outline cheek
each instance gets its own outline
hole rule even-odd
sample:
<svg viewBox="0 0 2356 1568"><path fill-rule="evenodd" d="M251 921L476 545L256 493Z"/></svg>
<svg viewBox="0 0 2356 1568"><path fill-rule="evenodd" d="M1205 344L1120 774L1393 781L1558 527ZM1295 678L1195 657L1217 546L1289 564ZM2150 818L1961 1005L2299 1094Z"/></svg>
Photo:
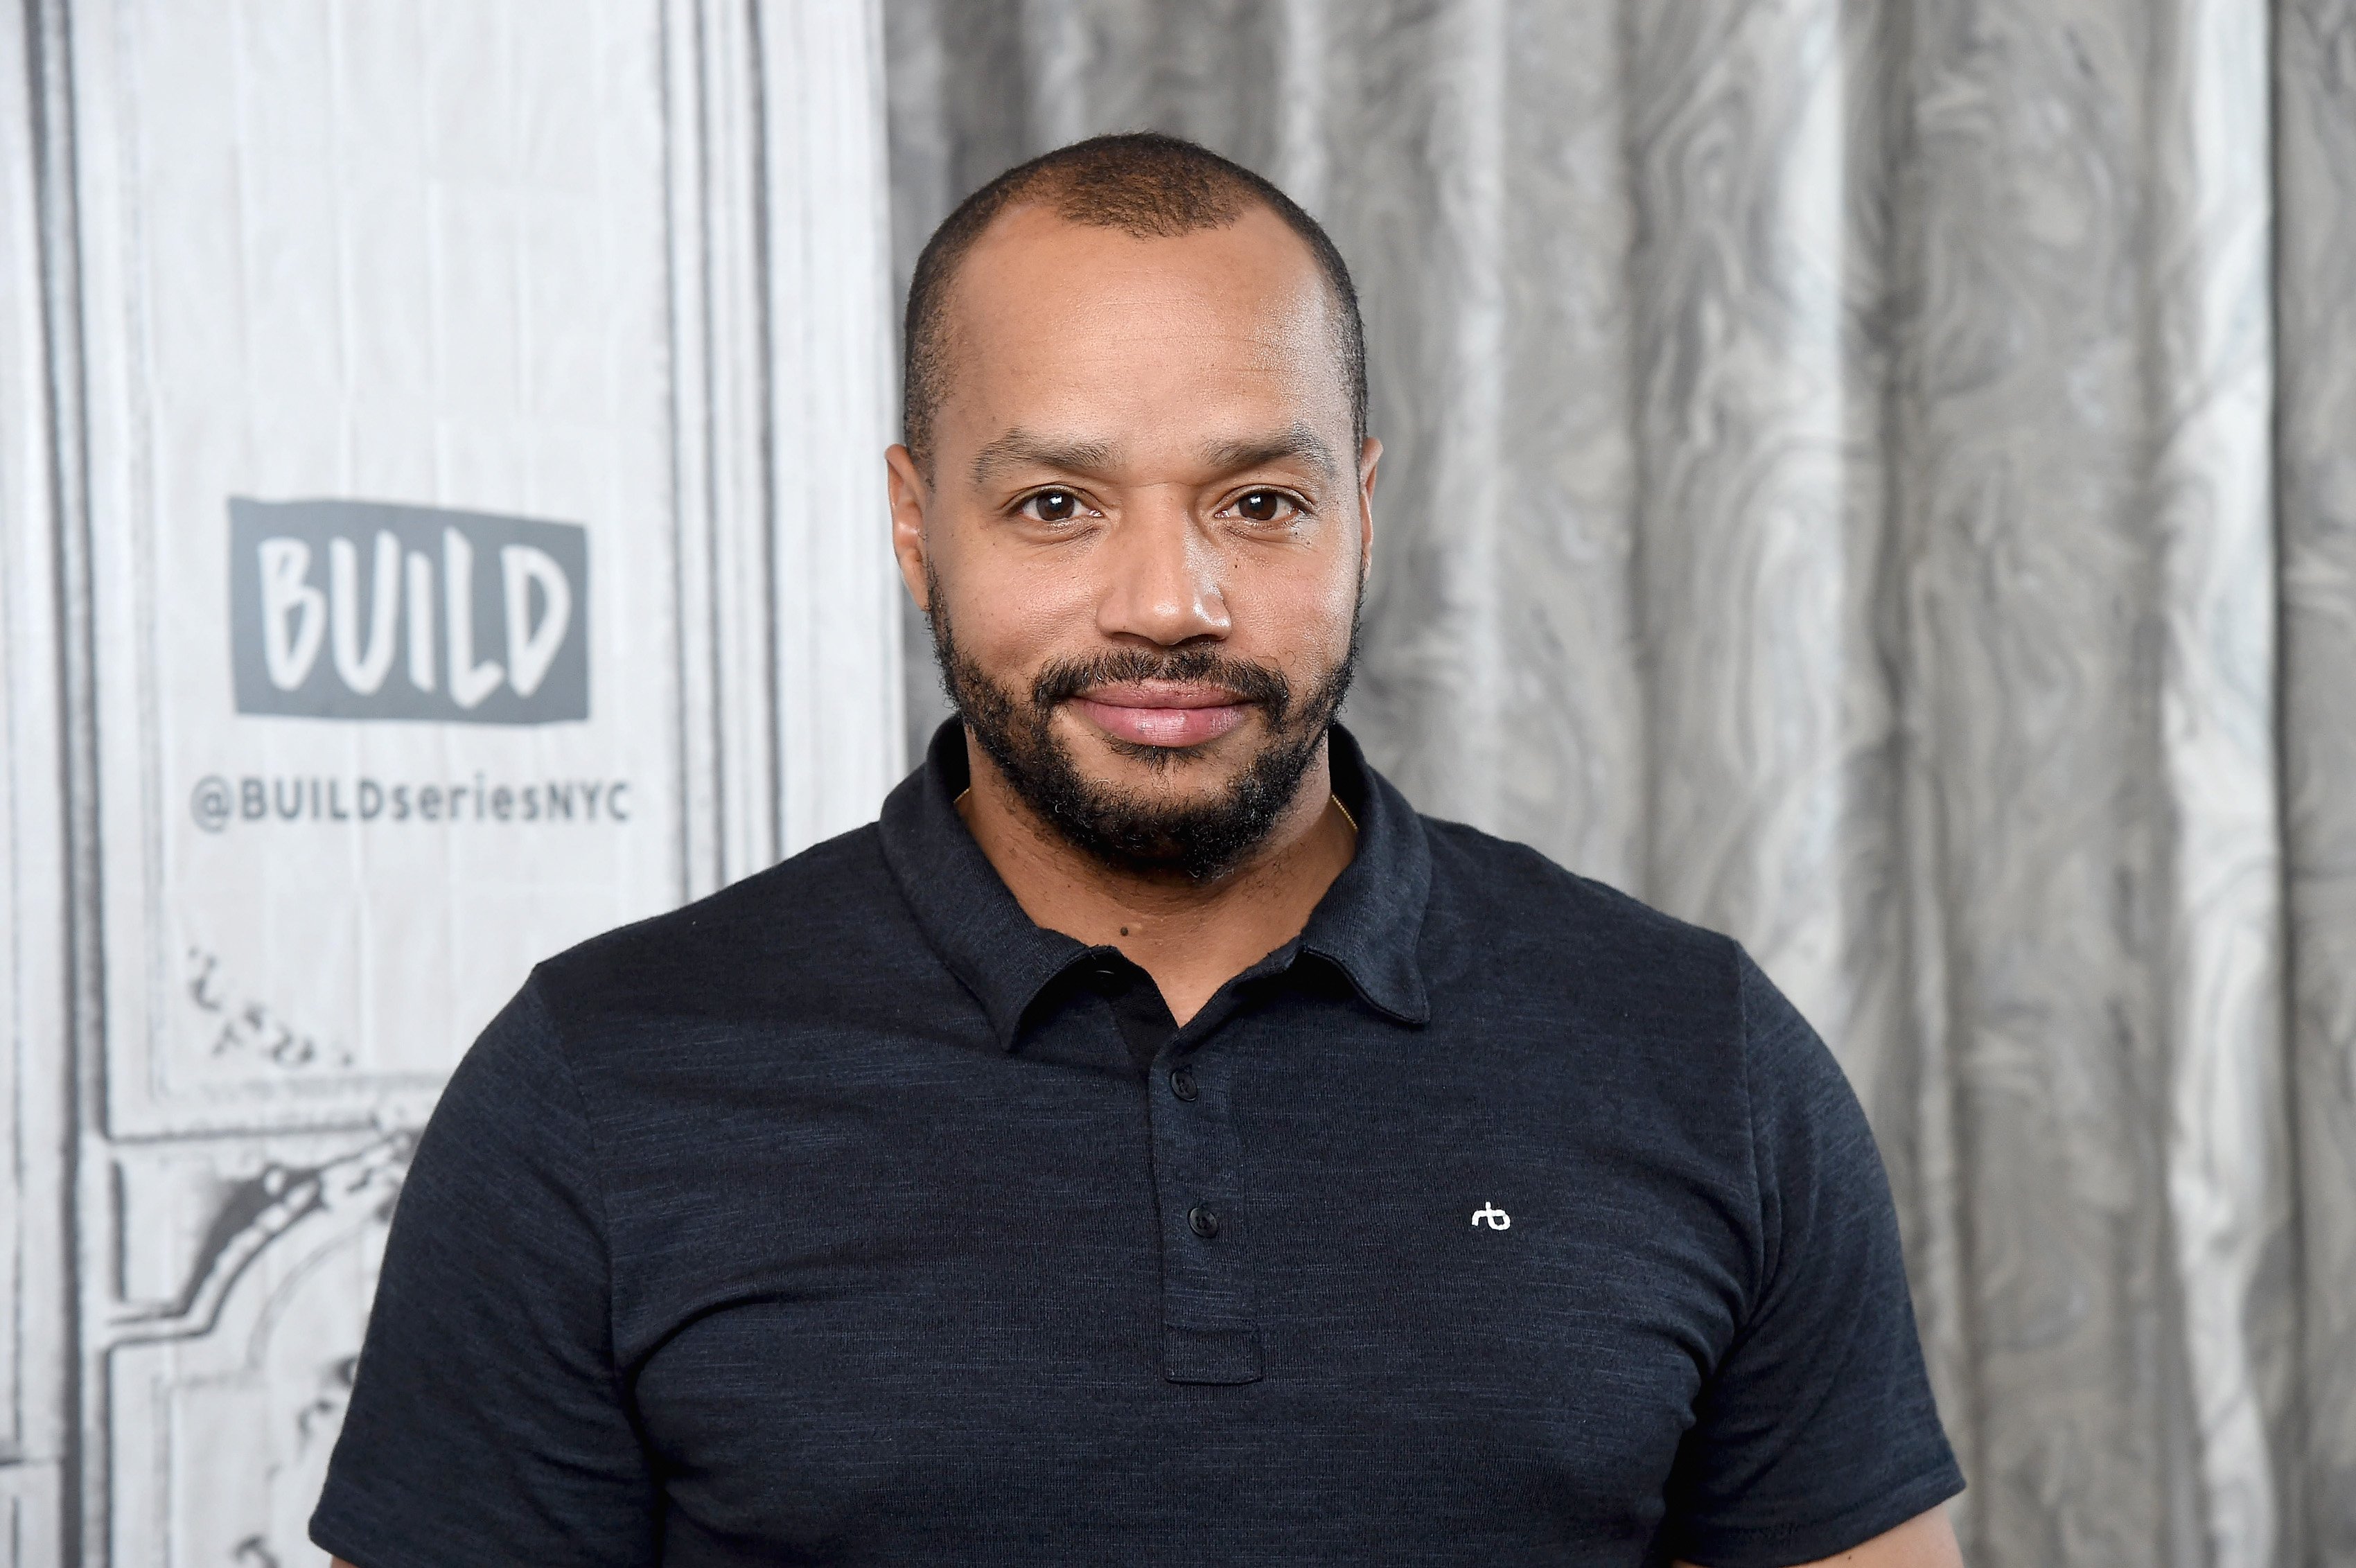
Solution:
<svg viewBox="0 0 2356 1568"><path fill-rule="evenodd" d="M1033 668L1087 635L1094 622L1095 597L1084 576L1070 566L984 549L943 562L939 585L961 651L994 675Z"/></svg>
<svg viewBox="0 0 2356 1568"><path fill-rule="evenodd" d="M1348 645L1358 594L1355 558L1349 561L1320 560L1314 569L1257 574L1230 592L1231 608L1237 612L1237 628L1254 645L1254 652L1288 667L1328 666L1341 658ZM1248 594L1248 603L1235 603Z"/></svg>

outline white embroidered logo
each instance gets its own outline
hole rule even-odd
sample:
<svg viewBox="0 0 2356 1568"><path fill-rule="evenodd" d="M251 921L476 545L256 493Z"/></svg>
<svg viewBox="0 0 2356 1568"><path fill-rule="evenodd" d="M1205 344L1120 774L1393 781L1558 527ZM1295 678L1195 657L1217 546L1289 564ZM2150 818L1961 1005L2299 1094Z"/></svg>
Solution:
<svg viewBox="0 0 2356 1568"><path fill-rule="evenodd" d="M1492 1229L1501 1231L1508 1228L1511 1222L1510 1218L1505 1211L1487 1203L1483 1208L1473 1212L1472 1221L1475 1226L1486 1222Z"/></svg>

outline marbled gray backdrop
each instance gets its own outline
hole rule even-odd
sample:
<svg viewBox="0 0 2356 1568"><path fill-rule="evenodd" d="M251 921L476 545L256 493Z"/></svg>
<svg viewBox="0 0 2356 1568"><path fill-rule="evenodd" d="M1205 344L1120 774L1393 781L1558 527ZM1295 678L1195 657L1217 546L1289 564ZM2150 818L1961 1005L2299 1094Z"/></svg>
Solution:
<svg viewBox="0 0 2356 1568"><path fill-rule="evenodd" d="M898 265L955 200L1011 161L1094 131L1155 126L1194 136L1274 176L1333 229L1365 295L1385 469L1365 676L1348 714L1381 763L1426 809L1481 823L1746 942L1825 1029L1867 1100L1892 1169L1944 1409L1973 1482L1957 1517L1981 1568L2356 1565L2356 18L2346 0L888 0ZM913 723L940 712L912 626Z"/></svg>

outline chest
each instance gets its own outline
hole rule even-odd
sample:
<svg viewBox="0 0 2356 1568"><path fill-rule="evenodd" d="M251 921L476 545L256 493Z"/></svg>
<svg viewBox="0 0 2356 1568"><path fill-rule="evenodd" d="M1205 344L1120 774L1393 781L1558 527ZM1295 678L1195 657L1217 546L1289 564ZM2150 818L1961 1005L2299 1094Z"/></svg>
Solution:
<svg viewBox="0 0 2356 1568"><path fill-rule="evenodd" d="M887 1556L931 1551L978 1558L1006 1520L1071 1540L1235 1537L1479 1541L1489 1554L1576 1546L1632 1563L1657 1520L1660 1490L1694 1403L1740 1313L1742 1245L1707 1152L1646 1136L1642 1118L1530 1090L1500 1106L1492 1083L1356 1048L1337 1073L1253 1051L1194 1058L1183 1098L1166 1073L1011 1061L985 1093L959 1071L864 1093L846 1084L706 1108L720 1135L694 1163L617 1193L616 1347L682 1542L760 1541L761 1552Z"/></svg>

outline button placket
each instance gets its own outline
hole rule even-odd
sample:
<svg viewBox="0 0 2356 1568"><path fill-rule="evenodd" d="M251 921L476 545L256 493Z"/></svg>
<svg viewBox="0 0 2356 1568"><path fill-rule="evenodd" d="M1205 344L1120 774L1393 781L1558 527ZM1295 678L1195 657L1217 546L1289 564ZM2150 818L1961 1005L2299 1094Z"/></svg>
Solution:
<svg viewBox="0 0 2356 1568"><path fill-rule="evenodd" d="M1248 1195L1242 1192L1240 1154L1229 1094L1232 1077L1216 1053L1199 1051L1170 1067L1162 1079L1168 1091L1149 1095L1156 1190L1163 1232L1164 1373L1173 1382L1237 1383L1256 1381L1263 1372L1249 1270Z"/></svg>

